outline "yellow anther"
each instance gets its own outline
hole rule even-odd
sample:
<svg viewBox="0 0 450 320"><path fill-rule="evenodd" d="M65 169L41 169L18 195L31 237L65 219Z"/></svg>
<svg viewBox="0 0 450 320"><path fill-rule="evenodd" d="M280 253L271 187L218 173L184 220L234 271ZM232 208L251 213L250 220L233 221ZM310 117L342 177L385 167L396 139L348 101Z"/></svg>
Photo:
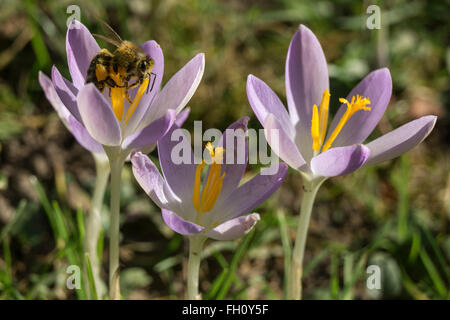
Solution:
<svg viewBox="0 0 450 320"><path fill-rule="evenodd" d="M193 205L197 212L197 223L200 223L202 213L212 210L217 200L222 188L225 173L221 174L221 163L225 149L220 147L215 149L210 142L205 146L210 152L212 160L206 182L202 190L200 192L201 186L201 177L205 163L205 161L203 161L198 165L196 169L193 193Z"/></svg>
<svg viewBox="0 0 450 320"><path fill-rule="evenodd" d="M313 143L312 147L314 151L319 151L320 145L319 123L319 114L318 110L317 105L314 104L313 109L312 121L311 126L311 133L313 141Z"/></svg>
<svg viewBox="0 0 450 320"><path fill-rule="evenodd" d="M326 132L327 126L328 112L330 97L330 92L326 89L323 94L322 99L320 105L320 109L318 109L317 105L313 105L313 111L311 129L311 133L313 141L312 147L314 151L319 152L321 146L322 146Z"/></svg>
<svg viewBox="0 0 450 320"><path fill-rule="evenodd" d="M211 157L215 156L214 155L214 148L211 143L212 142L208 142L205 147L210 153Z"/></svg>
<svg viewBox="0 0 450 320"><path fill-rule="evenodd" d="M123 116L124 104L125 96L123 88L115 88L117 87L109 89L111 90L111 98L113 111L116 117L120 122Z"/></svg>
<svg viewBox="0 0 450 320"><path fill-rule="evenodd" d="M319 116L320 122L319 130L320 134L320 143L319 141L320 146L323 144L327 128L328 112L329 108L330 94L328 90L326 89L323 94L320 106L320 112Z"/></svg>
<svg viewBox="0 0 450 320"><path fill-rule="evenodd" d="M366 106L371 103L369 98L364 98L358 95L352 97L351 102L343 98L340 98L339 101L347 105L347 109L344 114L341 118L338 124L325 144L322 149L322 153L323 152L329 149L336 138L346 123L355 112L359 110L363 110L370 111L371 107Z"/></svg>
<svg viewBox="0 0 450 320"><path fill-rule="evenodd" d="M198 211L200 211L200 196L201 180L201 176L205 163L203 160L197 167L196 169L194 187L192 201L193 199L193 204L194 208Z"/></svg>
<svg viewBox="0 0 450 320"><path fill-rule="evenodd" d="M142 83L139 88L131 104L128 109L125 118L125 123L128 123L129 120L137 107L138 106L141 99L149 84L150 79L148 78L146 78Z"/></svg>

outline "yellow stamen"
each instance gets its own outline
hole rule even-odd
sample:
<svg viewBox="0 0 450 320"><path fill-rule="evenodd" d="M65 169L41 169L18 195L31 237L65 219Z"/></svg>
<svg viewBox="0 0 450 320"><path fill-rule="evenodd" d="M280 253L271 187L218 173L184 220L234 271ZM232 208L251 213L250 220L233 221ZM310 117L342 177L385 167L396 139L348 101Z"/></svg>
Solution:
<svg viewBox="0 0 450 320"><path fill-rule="evenodd" d="M328 112L329 107L330 95L329 91L326 89L323 94L320 106L320 116L319 114L320 123L319 130L320 134L320 138L319 142L320 146L323 144L327 128Z"/></svg>
<svg viewBox="0 0 450 320"><path fill-rule="evenodd" d="M222 188L225 173L221 174L221 163L225 149L221 148L216 148L214 149L210 142L205 146L210 152L212 158L212 162L209 168L208 176L205 184L200 193L201 183L201 176L206 161L203 161L198 165L196 169L193 193L193 205L198 213L197 219L197 223L200 223L202 213L212 210L217 200Z"/></svg>
<svg viewBox="0 0 450 320"><path fill-rule="evenodd" d="M121 120L123 116L124 105L124 101L125 97L123 88L111 88L111 96L113 112L118 120L121 121Z"/></svg>
<svg viewBox="0 0 450 320"><path fill-rule="evenodd" d="M311 136L312 134L313 143L312 147L314 151L319 151L320 145L319 125L319 114L318 110L317 105L314 104L313 109L312 121L311 128Z"/></svg>
<svg viewBox="0 0 450 320"><path fill-rule="evenodd" d="M150 79L148 78L146 78L140 86L132 102L127 111L125 118L125 123L128 123L129 120L137 107L138 106L141 99L149 84Z"/></svg>
<svg viewBox="0 0 450 320"><path fill-rule="evenodd" d="M355 112L359 110L363 110L370 111L371 107L366 106L371 103L369 98L365 98L357 95L355 100L355 96L353 96L351 102L343 98L340 98L339 101L347 105L347 109L329 138L323 147L322 152L328 150L333 142L336 138L346 123Z"/></svg>
<svg viewBox="0 0 450 320"><path fill-rule="evenodd" d="M195 180L193 194L193 204L194 208L198 211L200 211L200 194L201 180L201 176L205 162L203 161L196 167Z"/></svg>
<svg viewBox="0 0 450 320"><path fill-rule="evenodd" d="M111 98L113 111L116 117L120 122L123 116L124 107L125 93L123 88L115 87L111 88L110 87L111 93ZM118 74L112 73L110 75L113 80L120 86L123 86L121 78Z"/></svg>

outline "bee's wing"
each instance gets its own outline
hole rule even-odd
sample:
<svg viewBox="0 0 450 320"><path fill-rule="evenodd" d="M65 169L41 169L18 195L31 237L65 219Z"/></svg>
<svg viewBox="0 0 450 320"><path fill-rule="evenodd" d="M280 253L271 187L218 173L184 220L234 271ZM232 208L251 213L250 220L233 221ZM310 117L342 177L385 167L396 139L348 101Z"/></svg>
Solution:
<svg viewBox="0 0 450 320"><path fill-rule="evenodd" d="M107 30L108 36L103 36L98 34L94 34L94 36L98 37L118 47L120 46L120 45L123 41L122 39L116 31L107 23L99 17L96 15L94 15L95 19L101 22L103 25Z"/></svg>

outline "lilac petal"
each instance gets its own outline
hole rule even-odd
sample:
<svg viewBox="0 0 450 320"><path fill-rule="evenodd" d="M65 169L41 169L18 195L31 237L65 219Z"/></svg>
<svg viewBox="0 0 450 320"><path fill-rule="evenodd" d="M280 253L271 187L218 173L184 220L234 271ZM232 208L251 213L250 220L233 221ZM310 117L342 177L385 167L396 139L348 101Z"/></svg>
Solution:
<svg viewBox="0 0 450 320"><path fill-rule="evenodd" d="M221 224L213 229L208 231L205 235L211 238L218 240L231 240L239 238L243 236L249 232L256 224L260 220L260 216L256 212L246 216L241 216L227 221Z"/></svg>
<svg viewBox="0 0 450 320"><path fill-rule="evenodd" d="M205 62L203 53L197 55L192 59L169 80L161 91L156 96L151 105L137 127L137 131L145 127L150 123L164 115L168 109L174 109L178 113L184 108L195 92L203 75Z"/></svg>
<svg viewBox="0 0 450 320"><path fill-rule="evenodd" d="M174 131L180 129L175 123L164 137L158 141L158 153L162 172L168 184L176 195L183 200L183 205L187 208L193 208L192 199L192 195L195 177L195 173L197 165L194 162L194 155L192 151L189 139L178 140L172 141L172 135ZM172 150L177 145L185 147L182 150L188 152L188 155L182 155L188 158L188 163L175 163L172 159Z"/></svg>
<svg viewBox="0 0 450 320"><path fill-rule="evenodd" d="M319 107L324 90L329 88L328 70L326 60L320 44L318 40L311 30L301 24L299 29L292 38L287 55L286 64L286 91L289 113L297 131L297 144L304 159L309 162L313 154L312 146L311 129L312 110L315 103Z"/></svg>
<svg viewBox="0 0 450 320"><path fill-rule="evenodd" d="M104 97L91 82L80 89L77 99L79 111L84 125L91 136L101 144L109 146L118 146L121 142L121 129L119 123L116 118L110 105Z"/></svg>
<svg viewBox="0 0 450 320"><path fill-rule="evenodd" d="M295 130L286 109L278 97L267 84L258 78L250 74L247 79L247 84L246 86L248 99L253 110L258 119L263 126L267 116L273 113L283 127L288 136L292 138L295 136Z"/></svg>
<svg viewBox="0 0 450 320"><path fill-rule="evenodd" d="M141 99L139 104L130 118L125 129L124 136L127 136L131 133L135 132L136 127L150 107L152 101L157 93L159 92L164 72L164 58L163 53L159 45L156 41L151 40L144 43L141 47L146 54L154 60L154 66L152 71L156 76L152 75L152 77L150 80L148 92L144 93ZM134 96L137 91L137 87L134 91L134 94L129 93L131 97L135 97ZM153 86L152 90L150 90L151 86Z"/></svg>
<svg viewBox="0 0 450 320"><path fill-rule="evenodd" d="M52 81L54 85L56 91L62 102L69 111L79 122L82 121L78 108L77 103L77 98L78 90L66 79L62 76L57 68L54 65L52 68Z"/></svg>
<svg viewBox="0 0 450 320"><path fill-rule="evenodd" d="M188 107L184 108L179 114L176 115L176 119L175 122L178 127L182 127L184 123L187 119L189 116L190 112L190 108Z"/></svg>
<svg viewBox="0 0 450 320"><path fill-rule="evenodd" d="M77 141L86 149L92 152L97 153L104 153L103 146L92 138L82 124L77 121L71 114L64 105L56 91L52 81L45 75L41 72L39 72L39 81L42 87L47 98L55 109L58 115L61 119L64 124L67 128L74 136Z"/></svg>
<svg viewBox="0 0 450 320"><path fill-rule="evenodd" d="M217 205L228 197L238 186L246 169L248 160L248 141L246 134L248 129L247 127L249 119L248 117L243 117L229 126L225 131L219 141L217 145L225 148L225 152L222 167L222 173L226 173L224 178L221 191L215 205ZM232 143L227 140L227 131L230 138L234 138ZM233 152L233 157L230 159L230 153ZM243 147L245 150L238 150ZM234 134L238 135L236 138ZM242 133L242 135L238 134ZM229 149L228 143L230 147Z"/></svg>
<svg viewBox="0 0 450 320"><path fill-rule="evenodd" d="M165 116L155 121L145 128L126 138L123 144L124 148L132 148L134 149L143 147L144 148L150 145L154 144L162 137L166 134L173 124L175 120L175 110L168 110Z"/></svg>
<svg viewBox="0 0 450 320"><path fill-rule="evenodd" d="M372 107L370 111L361 110L356 112L347 122L334 141L332 145L336 147L362 143L367 138L377 125L384 113L391 97L392 89L392 81L390 73L387 67L373 71L362 80L350 93L346 99L350 102L352 97L358 95L370 98L371 103L368 107ZM347 109L347 105L341 105L328 131L328 137L332 133L334 129Z"/></svg>
<svg viewBox="0 0 450 320"><path fill-rule="evenodd" d="M371 151L369 158L365 165L371 165L395 158L408 151L423 141L433 129L437 119L437 116L425 116L407 123L400 127L374 140L366 145Z"/></svg>
<svg viewBox="0 0 450 320"><path fill-rule="evenodd" d="M79 144L89 151L95 153L104 153L103 147L100 143L93 139L84 126L77 120L71 115L68 115L68 121L70 130Z"/></svg>
<svg viewBox="0 0 450 320"><path fill-rule="evenodd" d="M151 160L140 152L136 152L131 154L132 169L135 177L139 184L154 202L161 208L175 208L179 200L172 192Z"/></svg>
<svg viewBox="0 0 450 320"><path fill-rule="evenodd" d="M162 216L164 221L169 228L178 233L184 235L192 235L197 234L203 231L205 228L196 224L183 219L175 213L171 211L166 209L162 209Z"/></svg>
<svg viewBox="0 0 450 320"><path fill-rule="evenodd" d="M263 125L265 129L265 136L267 141L271 147L273 152L274 152L284 161L291 167L297 170L302 170L306 163L296 145L292 139L288 135L284 130L284 128L278 120L273 114L269 114L266 119Z"/></svg>
<svg viewBox="0 0 450 320"><path fill-rule="evenodd" d="M52 81L43 73L39 70L39 82L44 91L45 95L47 99L51 104L66 127L70 130L68 123L68 117L70 113L64 105L61 100L57 93Z"/></svg>
<svg viewBox="0 0 450 320"><path fill-rule="evenodd" d="M363 145L352 145L352 146L332 148L314 157L311 161L311 169L314 174L326 177L333 177L348 174L360 168L367 160L370 154L370 149Z"/></svg>
<svg viewBox="0 0 450 320"><path fill-rule="evenodd" d="M100 51L100 48L88 29L80 22L76 20L73 20L70 25L66 36L66 47L68 64L73 83L76 88L80 89L84 86L87 72L91 61L95 55Z"/></svg>
<svg viewBox="0 0 450 320"><path fill-rule="evenodd" d="M266 169L238 188L231 193L227 200L222 203L219 207L212 209L217 213L214 219L219 220L225 220L232 219L247 213L257 207L275 192L280 186L286 175L288 167L285 163L278 163ZM267 174L267 172L273 172L277 165L279 170L274 174Z"/></svg>

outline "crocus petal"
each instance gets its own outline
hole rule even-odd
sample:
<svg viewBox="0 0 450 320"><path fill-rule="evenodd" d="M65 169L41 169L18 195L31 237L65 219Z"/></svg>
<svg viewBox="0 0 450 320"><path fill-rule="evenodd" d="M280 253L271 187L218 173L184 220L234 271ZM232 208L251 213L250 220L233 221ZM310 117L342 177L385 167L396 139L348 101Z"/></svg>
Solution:
<svg viewBox="0 0 450 320"><path fill-rule="evenodd" d="M174 131L180 129L175 123L164 137L158 141L158 153L162 172L167 182L178 197L182 199L185 207L193 210L192 195L197 164L194 163L194 158L189 139L185 139L172 141L172 135ZM172 150L176 145L183 147L183 153L183 157L187 163L175 163L172 159ZM187 151L187 155L184 154Z"/></svg>
<svg viewBox="0 0 450 320"><path fill-rule="evenodd" d="M166 209L162 209L162 216L164 221L169 228L178 233L184 235L192 235L197 234L203 231L205 228L196 224L183 219L175 213L171 211Z"/></svg>
<svg viewBox="0 0 450 320"><path fill-rule="evenodd" d="M118 146L121 142L121 129L118 121L114 114L110 105L104 97L91 82L80 89L77 99L79 111L84 125L91 136L101 144L109 146Z"/></svg>
<svg viewBox="0 0 450 320"><path fill-rule="evenodd" d="M246 216L241 216L227 221L223 223L211 230L205 233L205 235L211 238L218 240L231 240L239 238L248 233L256 224L260 220L260 216L256 212Z"/></svg>
<svg viewBox="0 0 450 320"><path fill-rule="evenodd" d="M174 208L180 201L172 192L151 160L140 152L136 152L131 154L132 169L135 177L139 184L154 202L161 208Z"/></svg>
<svg viewBox="0 0 450 320"><path fill-rule="evenodd" d="M84 86L87 72L91 61L95 54L99 52L100 48L88 29L80 22L76 20L73 20L70 25L66 37L66 47L68 64L73 83L76 88L80 89Z"/></svg>
<svg viewBox="0 0 450 320"><path fill-rule="evenodd" d="M371 151L369 159L364 165L371 165L392 159L408 151L417 145L425 139L433 129L437 119L437 116L425 116L407 123L400 127L374 140L366 145Z"/></svg>
<svg viewBox="0 0 450 320"><path fill-rule="evenodd" d="M61 100L57 93L52 81L43 73L39 71L39 82L44 91L44 93L47 99L51 104L63 122L66 127L70 130L68 123L68 117L70 113L64 105Z"/></svg>
<svg viewBox="0 0 450 320"><path fill-rule="evenodd" d="M145 128L126 138L123 144L123 148L130 148L134 149L143 147L145 148L150 145L155 144L160 138L166 134L173 124L175 120L175 110L168 110L165 116L153 122Z"/></svg>
<svg viewBox="0 0 450 320"><path fill-rule="evenodd" d="M192 59L169 80L161 91L156 96L151 105L139 124L137 131L147 126L150 123L164 115L168 109L174 109L179 113L186 105L193 95L198 86L203 75L205 62L203 53L197 55Z"/></svg>
<svg viewBox="0 0 450 320"><path fill-rule="evenodd" d="M352 145L352 146L332 148L314 157L311 161L311 169L314 174L326 177L333 177L348 174L360 168L367 160L370 154L370 149L363 145Z"/></svg>
<svg viewBox="0 0 450 320"><path fill-rule="evenodd" d="M302 169L306 164L301 154L293 140L288 136L284 130L284 128L273 114L269 114L264 122L265 134L266 139L269 144L274 152L284 161L293 168L297 170Z"/></svg>
<svg viewBox="0 0 450 320"><path fill-rule="evenodd" d="M54 85L56 91L62 102L72 115L79 121L81 121L81 117L78 109L77 102L77 96L78 90L66 79L62 76L57 68L54 65L52 68L52 81Z"/></svg>
<svg viewBox="0 0 450 320"><path fill-rule="evenodd" d="M295 137L295 130L286 109L278 97L267 84L258 78L250 74L247 79L247 95L251 106L261 124L264 126L266 118L269 114L274 114L275 116L283 127L288 136L292 138Z"/></svg>
<svg viewBox="0 0 450 320"><path fill-rule="evenodd" d="M368 107L372 107L370 111L361 110L356 112L347 122L334 141L332 146L336 147L362 143L370 134L379 122L385 111L391 97L392 89L392 81L390 73L386 67L372 72L363 79L350 93L346 98L349 102L353 96L359 95L370 99L371 103ZM328 131L328 135L330 135L347 109L347 105L341 105L340 109L338 110Z"/></svg>
<svg viewBox="0 0 450 320"><path fill-rule="evenodd" d="M91 152L98 153L104 153L103 147L100 143L93 139L84 126L76 119L71 115L69 115L68 118L69 127L71 132L79 144Z"/></svg>
<svg viewBox="0 0 450 320"><path fill-rule="evenodd" d="M189 117L190 111L190 107L189 109L188 107L184 109L178 114L176 116L175 122L178 127L182 127L184 123L187 119Z"/></svg>
<svg viewBox="0 0 450 320"><path fill-rule="evenodd" d="M41 72L39 72L39 81L42 87L47 98L52 105L55 109L58 115L61 119L63 123L66 127L74 136L77 141L86 149L91 152L96 153L105 153L101 144L100 144L91 137L87 131L79 121L75 119L71 113L67 109L60 99L59 95L57 93L53 83L48 77Z"/></svg>
<svg viewBox="0 0 450 320"><path fill-rule="evenodd" d="M289 113L297 131L297 144L304 159L309 162L313 154L312 146L311 129L312 110L315 103L319 107L324 90L329 88L328 70L326 60L319 41L308 27L301 25L293 37L291 41L287 55L286 64L286 94L288 105Z"/></svg>
<svg viewBox="0 0 450 320"><path fill-rule="evenodd" d="M277 163L266 169L238 188L231 193L227 200L222 203L219 207L212 209L216 212L210 221L213 222L216 220L222 221L232 219L247 213L257 207L275 192L280 186L286 175L288 167L285 163ZM266 174L269 172L273 174Z"/></svg>
<svg viewBox="0 0 450 320"><path fill-rule="evenodd" d="M137 107L131 116L124 130L124 136L128 136L129 134L134 133L137 126L145 114L148 110L155 95L159 92L164 72L164 58L163 53L159 44L155 41L151 40L144 43L141 47L144 52L150 57L154 60L154 66L152 70L154 74L150 80L148 92L144 93ZM133 98L138 89L136 87L130 95ZM164 114L160 115L163 116Z"/></svg>
<svg viewBox="0 0 450 320"><path fill-rule="evenodd" d="M215 205L218 205L221 201L226 200L229 195L237 188L245 172L248 160L248 140L246 136L248 128L247 127L249 119L248 117L243 117L228 127L223 134L218 143L218 146L225 148L225 152L222 167L222 173L226 173L224 178L221 191ZM228 138L232 138L233 142L227 141L227 131L229 135Z"/></svg>

